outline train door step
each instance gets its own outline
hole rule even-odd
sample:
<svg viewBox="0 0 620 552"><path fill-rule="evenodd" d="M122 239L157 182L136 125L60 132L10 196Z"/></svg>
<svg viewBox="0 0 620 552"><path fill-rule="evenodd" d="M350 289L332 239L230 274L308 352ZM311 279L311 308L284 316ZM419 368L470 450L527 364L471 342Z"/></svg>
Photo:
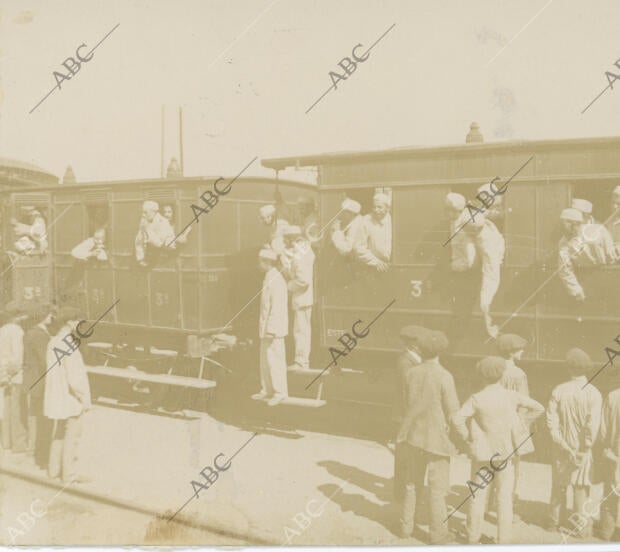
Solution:
<svg viewBox="0 0 620 552"><path fill-rule="evenodd" d="M318 408L323 406L327 403L325 400L318 398L313 398L291 397L289 396L282 400L277 406L283 405L290 406L298 406L303 407ZM265 399L261 399L261 401L266 403L270 400L266 397Z"/></svg>

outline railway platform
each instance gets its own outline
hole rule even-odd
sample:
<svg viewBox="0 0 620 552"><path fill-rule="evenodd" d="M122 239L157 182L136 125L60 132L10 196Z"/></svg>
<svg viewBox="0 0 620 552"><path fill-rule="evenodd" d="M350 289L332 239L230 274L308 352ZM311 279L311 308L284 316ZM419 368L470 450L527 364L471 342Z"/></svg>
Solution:
<svg viewBox="0 0 620 552"><path fill-rule="evenodd" d="M80 473L90 481L68 485L51 482L29 456L4 453L0 459L3 509L23 494L18 485L29 486L28 496L39 497L33 488L46 495L57 494L56 500L87 500L94 516L110 507L127 511L129 516L139 515L138 526L116 521L124 516L100 517L109 534L99 544L110 544L136 538L135 544L154 542L146 537L156 527L162 537L157 543L210 544L204 534L184 534L182 540L173 528L190 525L210 531L216 544L291 544L295 545L342 544L425 544L424 525L411 539L401 540L393 532L396 515L392 502L393 455L386 446L372 440L296 429L268 422L234 424L221 422L206 413L187 411L185 417L140 412L118 405L114 407L98 405L86 414L79 458ZM549 465L523 461L520 491L521 500L515 511L521 515L514 528L514 542L562 544L562 535L544 530L550 490ZM450 506L455 507L466 497L470 463L461 455L452 461ZM69 509L62 521L59 517L42 520L49 525L45 544L66 544L83 542L81 528L54 531L53 524L70 521L76 509ZM233 462L210 487L194 497L191 481L205 481L200 473L221 452ZM466 505L447 522L455 533L455 544L464 542ZM16 514L3 516L2 543L12 544L7 533L9 522L19 529ZM489 543L495 532L493 513L485 523L484 533ZM29 544L30 539L19 537L17 544ZM595 503L602 489L595 487Z"/></svg>

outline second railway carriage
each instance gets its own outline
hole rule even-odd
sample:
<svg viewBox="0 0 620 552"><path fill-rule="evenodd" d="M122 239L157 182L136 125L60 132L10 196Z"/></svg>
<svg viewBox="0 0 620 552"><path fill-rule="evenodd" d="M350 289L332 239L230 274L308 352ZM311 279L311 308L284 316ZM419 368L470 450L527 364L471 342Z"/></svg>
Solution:
<svg viewBox="0 0 620 552"><path fill-rule="evenodd" d="M454 372L462 394L471 388L472 360L495 352L493 341L487 334L474 296L470 315L456 320L451 286L458 285L458 274L452 274L440 260L450 252L450 231L444 212L445 195L451 191L464 195L470 204L483 207L476 198L477 189L496 177L497 187L508 184L497 224L505 238L506 248L499 289L492 304L491 315L502 332L517 332L531 341L524 362L534 398L547 401L551 387L565 377L562 360L568 347L583 347L601 367L607 360L605 346L620 348L614 341L620 334L620 264L598 266L576 273L587 293L584 303L570 298L557 275L558 242L561 236L560 212L575 198L588 199L593 205L593 215L599 222L607 221L612 213L611 191L620 183L620 137L492 143L470 143L452 146L404 148L380 151L313 155L263 160L263 165L278 171L290 167L317 167L320 210L323 225L337 214L345 196L361 202L363 214L370 212L375 191L391 194L393 246L389 271L382 273L360 266L336 253L327 235L318 263L320 336L323 349L315 357L315 367L320 369L332 360L327 347L343 348L337 338L350 330L356 320L370 321L394 299L393 303L365 338L358 339L354 351L337 361L350 377L330 377L326 387L327 396L355 395L356 400L389 404L392 397L391 383L396 352L400 350L399 329L406 324L420 324L460 335L444 362ZM594 383L605 389L620 367L607 366Z"/></svg>

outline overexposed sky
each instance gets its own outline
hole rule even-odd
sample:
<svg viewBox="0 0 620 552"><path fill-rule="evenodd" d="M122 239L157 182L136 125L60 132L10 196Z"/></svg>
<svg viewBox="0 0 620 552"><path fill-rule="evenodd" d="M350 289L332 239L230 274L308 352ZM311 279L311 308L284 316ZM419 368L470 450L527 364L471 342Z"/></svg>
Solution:
<svg viewBox="0 0 620 552"><path fill-rule="evenodd" d="M432 0L53 0L0 0L0 156L32 162L60 176L71 163L78 181L159 177L161 104L167 105L166 160L178 153L177 106L184 108L184 151L186 176L235 174L251 159L335 151L462 143L472 121L477 121L486 141L619 135L620 85L607 91L583 116L580 112L608 83L604 75L620 56L620 1L536 0ZM370 52L370 57L305 115L305 111L331 84L328 74L359 42L368 47L395 22L397 26ZM72 79L64 82L30 115L29 111L56 84L52 74L83 42L91 48L119 22L119 26ZM273 175L257 162L245 174Z"/></svg>

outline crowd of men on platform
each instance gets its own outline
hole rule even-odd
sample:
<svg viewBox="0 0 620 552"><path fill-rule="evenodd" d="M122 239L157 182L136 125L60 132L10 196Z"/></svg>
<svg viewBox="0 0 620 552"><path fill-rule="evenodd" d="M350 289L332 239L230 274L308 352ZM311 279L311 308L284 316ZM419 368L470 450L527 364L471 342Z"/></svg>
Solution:
<svg viewBox="0 0 620 552"><path fill-rule="evenodd" d="M57 308L39 303L24 306L11 302L5 306L0 324L0 392L1 442L3 454L13 453L19 455L33 454L36 465L47 472L50 478L61 480L65 483L87 481L77 470L77 460L83 415L92 407L88 377L76 337L81 319L77 309L70 307Z"/></svg>
<svg viewBox="0 0 620 552"><path fill-rule="evenodd" d="M552 487L547 530L556 531L567 522L572 521L571 534L583 538L591 538L593 511L590 497L592 484L602 480L607 498L601 505L600 537L610 541L616 528L620 493L620 387L611 392L603 402L600 392L588 381L587 376L594 368L589 357L582 349L574 348L565 353L567 380L553 389L546 408L529 397L527 375L517 364L527 346L526 340L515 334L501 334L496 341L498 356L485 357L477 363L476 371L482 383L481 388L459 406L453 377L440 363L439 356L449 345L444 333L417 326L407 326L400 331L405 350L398 359L399 385L398 425L395 453L395 498L399 506L399 533L404 539L411 536L415 526L417 506L422 491L428 491L427 505L431 544L453 541L449 528L446 497L450 489L450 459L459 449L471 458L471 480L461 482L468 487L467 539L471 545L480 541L484 516L490 494L495 494L497 517L497 543L512 542L513 507L518 498L516 491L521 457L534 451L530 425L539 416L546 413L546 427L542 441L549 443L552 450ZM572 487L573 512L568 519L567 492Z"/></svg>

